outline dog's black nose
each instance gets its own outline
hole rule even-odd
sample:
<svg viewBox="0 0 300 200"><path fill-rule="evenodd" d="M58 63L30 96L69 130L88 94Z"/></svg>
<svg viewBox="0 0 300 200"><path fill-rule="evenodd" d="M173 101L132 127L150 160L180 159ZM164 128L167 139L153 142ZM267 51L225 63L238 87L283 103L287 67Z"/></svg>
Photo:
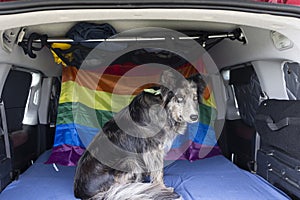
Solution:
<svg viewBox="0 0 300 200"><path fill-rule="evenodd" d="M198 115L192 114L191 116L190 114L190 119L193 121L197 121L198 119Z"/></svg>

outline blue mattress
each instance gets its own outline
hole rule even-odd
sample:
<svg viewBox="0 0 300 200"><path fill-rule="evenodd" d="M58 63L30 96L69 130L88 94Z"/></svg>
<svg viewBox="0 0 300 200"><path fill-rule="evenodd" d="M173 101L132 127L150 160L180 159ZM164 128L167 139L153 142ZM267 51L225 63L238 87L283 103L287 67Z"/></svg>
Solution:
<svg viewBox="0 0 300 200"><path fill-rule="evenodd" d="M174 187L177 192L182 195L184 200L196 200L200 199L209 200L224 199L233 200L252 200L273 200L290 199L290 198L258 176L240 169L222 156L217 156L192 162L181 160L172 163L165 168L165 183L169 186ZM75 199L73 196L73 179L75 171L75 167L58 166L58 171L51 165L44 164L51 152L47 151L25 172L20 176L18 180L11 183L0 195L0 200L35 200L39 199L44 200L70 200Z"/></svg>

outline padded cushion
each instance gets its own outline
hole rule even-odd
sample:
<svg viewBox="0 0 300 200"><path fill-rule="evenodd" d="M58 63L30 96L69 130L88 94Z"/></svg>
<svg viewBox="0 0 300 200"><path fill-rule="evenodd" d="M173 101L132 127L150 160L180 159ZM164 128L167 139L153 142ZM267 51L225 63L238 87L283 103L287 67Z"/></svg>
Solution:
<svg viewBox="0 0 300 200"><path fill-rule="evenodd" d="M11 141L12 141L13 148L16 148L20 146L25 143L28 139L28 134L27 132L23 130L19 130L19 131L12 132L9 136Z"/></svg>

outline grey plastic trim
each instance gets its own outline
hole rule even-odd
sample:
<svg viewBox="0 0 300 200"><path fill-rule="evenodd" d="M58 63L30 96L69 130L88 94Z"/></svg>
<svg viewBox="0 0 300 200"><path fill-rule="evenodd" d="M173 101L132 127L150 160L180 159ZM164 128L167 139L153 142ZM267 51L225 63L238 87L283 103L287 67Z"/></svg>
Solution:
<svg viewBox="0 0 300 200"><path fill-rule="evenodd" d="M2 124L2 130L0 126L0 131L2 131L4 136L4 140L6 153L7 158L11 158L10 144L9 140L7 124L6 116L5 111L4 103L1 99L0 106L0 108Z"/></svg>
<svg viewBox="0 0 300 200"><path fill-rule="evenodd" d="M263 60L259 61L253 61L252 63L255 70L257 74L261 87L262 91L264 91L270 99L288 99L288 96L285 88L285 84L283 75L282 66L283 60Z"/></svg>
<svg viewBox="0 0 300 200"><path fill-rule="evenodd" d="M22 123L26 125L37 125L38 123L38 110L41 98L41 85L42 77L40 73L35 72L31 72L32 77L32 81L30 90L27 101L25 109L23 121Z"/></svg>
<svg viewBox="0 0 300 200"><path fill-rule="evenodd" d="M41 91L41 95L40 104L38 109L38 113L39 119L40 124L49 124L49 114L48 116L49 110L49 106L51 91L52 87L52 83L53 79L51 78L44 78L43 81Z"/></svg>
<svg viewBox="0 0 300 200"><path fill-rule="evenodd" d="M0 62L0 94L2 94L2 92L6 79L11 68L11 65L7 64L1 64Z"/></svg>

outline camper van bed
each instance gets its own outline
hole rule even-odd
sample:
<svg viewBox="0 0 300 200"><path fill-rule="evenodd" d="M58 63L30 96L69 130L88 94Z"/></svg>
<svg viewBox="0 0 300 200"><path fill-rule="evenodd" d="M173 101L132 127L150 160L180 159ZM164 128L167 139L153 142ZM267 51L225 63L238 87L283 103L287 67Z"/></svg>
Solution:
<svg viewBox="0 0 300 200"><path fill-rule="evenodd" d="M211 200L220 199L241 200L245 199L249 200L253 199L276 200L290 199L289 197L258 176L248 172L239 168L223 156L219 155L213 157L191 162L186 160L178 160L165 167L165 183L167 186L174 187L176 192L180 194L184 200L201 200L199 199ZM1 200L15 199L18 200L34 200L39 199L44 200L71 200L76 198L73 195L73 179L75 171L75 167L57 165L45 164L52 151L46 151L27 171L20 175L19 179L11 183L0 195Z"/></svg>

